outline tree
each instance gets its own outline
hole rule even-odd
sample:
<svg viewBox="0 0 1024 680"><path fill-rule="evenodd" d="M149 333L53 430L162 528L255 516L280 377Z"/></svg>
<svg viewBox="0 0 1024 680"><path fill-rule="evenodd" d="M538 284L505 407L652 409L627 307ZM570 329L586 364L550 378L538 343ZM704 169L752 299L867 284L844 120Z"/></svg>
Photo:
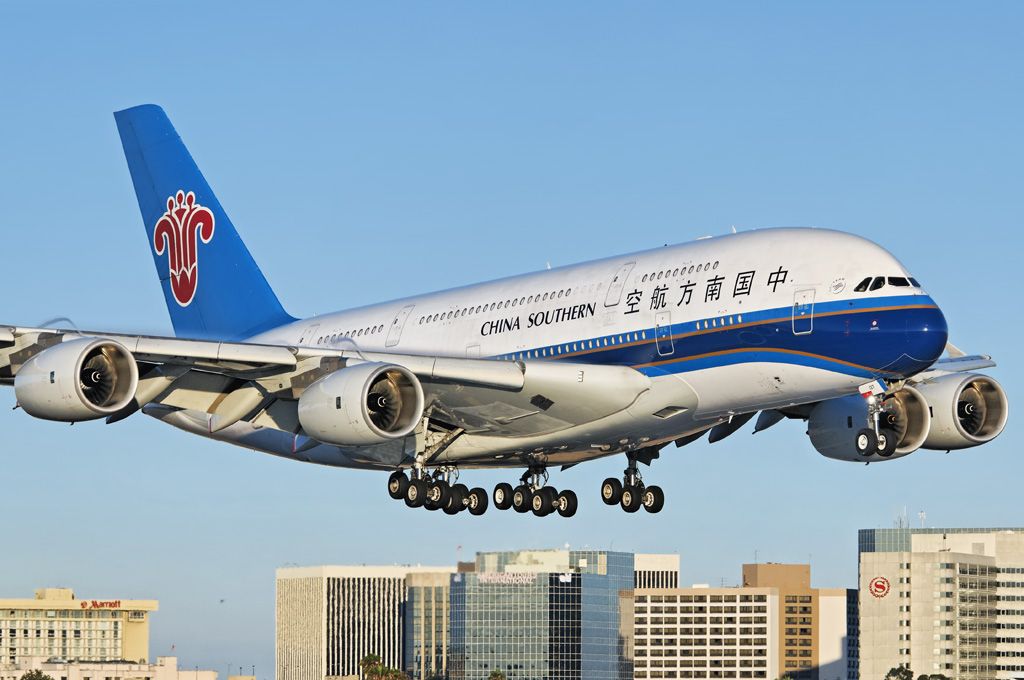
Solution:
<svg viewBox="0 0 1024 680"><path fill-rule="evenodd" d="M39 670L32 670L27 672L22 675L20 680L55 680L47 674L46 674Z"/></svg>
<svg viewBox="0 0 1024 680"><path fill-rule="evenodd" d="M368 654L360 661L359 666L362 673L367 680L383 680L383 676L385 669L380 657L375 654Z"/></svg>
<svg viewBox="0 0 1024 680"><path fill-rule="evenodd" d="M908 667L900 665L893 668L888 671L885 677L885 680L914 680L913 672Z"/></svg>
<svg viewBox="0 0 1024 680"><path fill-rule="evenodd" d="M496 669L491 671L488 677L488 680L506 680L506 676L504 672L500 669Z"/></svg>

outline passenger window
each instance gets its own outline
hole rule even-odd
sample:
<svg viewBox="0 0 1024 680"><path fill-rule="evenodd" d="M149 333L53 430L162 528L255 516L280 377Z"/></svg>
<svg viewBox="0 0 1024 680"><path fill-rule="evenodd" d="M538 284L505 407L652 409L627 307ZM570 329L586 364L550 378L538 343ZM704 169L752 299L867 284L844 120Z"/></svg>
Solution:
<svg viewBox="0 0 1024 680"><path fill-rule="evenodd" d="M866 277L855 287L854 292L863 292L867 291L873 277Z"/></svg>
<svg viewBox="0 0 1024 680"><path fill-rule="evenodd" d="M888 285L896 287L909 287L910 283L907 278L903 277L888 277Z"/></svg>
<svg viewBox="0 0 1024 680"><path fill-rule="evenodd" d="M645 274L642 278L642 283L647 281L648 276Z"/></svg>
<svg viewBox="0 0 1024 680"><path fill-rule="evenodd" d="M570 288L568 289L566 289L566 296L569 296L571 293L572 289Z"/></svg>
<svg viewBox="0 0 1024 680"><path fill-rule="evenodd" d="M564 293L564 291L559 291L558 293L558 297L559 299L563 297Z"/></svg>
<svg viewBox="0 0 1024 680"><path fill-rule="evenodd" d="M881 288L885 285L885 277L875 277L870 286L870 290L873 291L877 290Z"/></svg>
<svg viewBox="0 0 1024 680"><path fill-rule="evenodd" d="M716 271L719 265L719 261L715 261L713 265L713 269Z"/></svg>

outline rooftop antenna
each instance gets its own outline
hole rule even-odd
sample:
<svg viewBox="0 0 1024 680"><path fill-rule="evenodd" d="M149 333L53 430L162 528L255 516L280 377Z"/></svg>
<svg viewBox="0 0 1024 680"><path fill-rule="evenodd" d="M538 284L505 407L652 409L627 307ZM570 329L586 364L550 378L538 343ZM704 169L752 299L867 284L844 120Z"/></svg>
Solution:
<svg viewBox="0 0 1024 680"><path fill-rule="evenodd" d="M918 512L918 517L921 523L921 528L925 528L926 524L926 511L922 510Z"/></svg>

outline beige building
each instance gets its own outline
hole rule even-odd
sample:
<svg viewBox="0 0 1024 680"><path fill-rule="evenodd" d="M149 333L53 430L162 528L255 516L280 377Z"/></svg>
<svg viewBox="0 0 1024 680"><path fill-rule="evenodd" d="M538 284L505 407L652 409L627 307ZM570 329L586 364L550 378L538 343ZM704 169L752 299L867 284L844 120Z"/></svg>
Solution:
<svg viewBox="0 0 1024 680"><path fill-rule="evenodd" d="M792 564L760 563L743 565L743 586L775 588L781 601L777 625L780 632L777 676L789 675L799 680L846 680L851 669L848 663L848 646L847 589L820 589L811 587L810 565Z"/></svg>
<svg viewBox="0 0 1024 680"><path fill-rule="evenodd" d="M636 588L675 588L679 587L680 558L678 554L638 554L634 554L634 569L635 577L634 582Z"/></svg>
<svg viewBox="0 0 1024 680"><path fill-rule="evenodd" d="M914 674L941 674L956 680L1021 678L1024 674L1024 529L912 529L908 527L859 531L861 673L863 678L880 678L898 664L910 668Z"/></svg>
<svg viewBox="0 0 1024 680"><path fill-rule="evenodd" d="M70 588L44 588L36 591L34 599L0 599L0 662L15 666L28 657L56 658L72 661L130 661L146 664L149 659L149 614L159 608L156 600L78 599Z"/></svg>
<svg viewBox="0 0 1024 680"><path fill-rule="evenodd" d="M403 619L408 599L407 577L411 574L434 573L454 574L454 567L389 566L320 566L278 569L276 577L276 680L321 680L359 674L359 661L369 654L377 654L387 667L399 669L404 668L405 630Z"/></svg>
<svg viewBox="0 0 1024 680"><path fill-rule="evenodd" d="M705 585L688 588L636 589L634 596L634 677L640 680L668 678L694 678L775 680L787 675L797 680L846 680L857 677L849 671L848 656L847 589L811 589L809 565L756 564L743 566L743 587L711 588Z"/></svg>
<svg viewBox="0 0 1024 680"><path fill-rule="evenodd" d="M217 680L218 675L216 671L186 669L179 669L177 657L158 657L155 664L143 664L128 662L107 662L52 660L45 657L27 657L17 663L0 664L0 680L19 680L24 673L37 670L57 680Z"/></svg>
<svg viewBox="0 0 1024 680"><path fill-rule="evenodd" d="M448 677L447 663L450 643L450 590L451 572L409 573L406 578L407 598L404 613L405 639L403 669L413 680L424 680L436 676Z"/></svg>

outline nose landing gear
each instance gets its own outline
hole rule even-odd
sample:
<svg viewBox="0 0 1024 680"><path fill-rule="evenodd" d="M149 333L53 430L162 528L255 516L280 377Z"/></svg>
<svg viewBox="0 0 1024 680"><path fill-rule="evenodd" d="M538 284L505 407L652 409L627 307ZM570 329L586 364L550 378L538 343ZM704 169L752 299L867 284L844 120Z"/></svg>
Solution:
<svg viewBox="0 0 1024 680"><path fill-rule="evenodd" d="M885 384L878 381L861 386L861 393L866 395L868 412L867 421L867 427L858 431L854 441L856 452L866 458L875 455L885 458L891 457L895 452L899 443L899 435L893 428L884 426L890 423L884 407Z"/></svg>

